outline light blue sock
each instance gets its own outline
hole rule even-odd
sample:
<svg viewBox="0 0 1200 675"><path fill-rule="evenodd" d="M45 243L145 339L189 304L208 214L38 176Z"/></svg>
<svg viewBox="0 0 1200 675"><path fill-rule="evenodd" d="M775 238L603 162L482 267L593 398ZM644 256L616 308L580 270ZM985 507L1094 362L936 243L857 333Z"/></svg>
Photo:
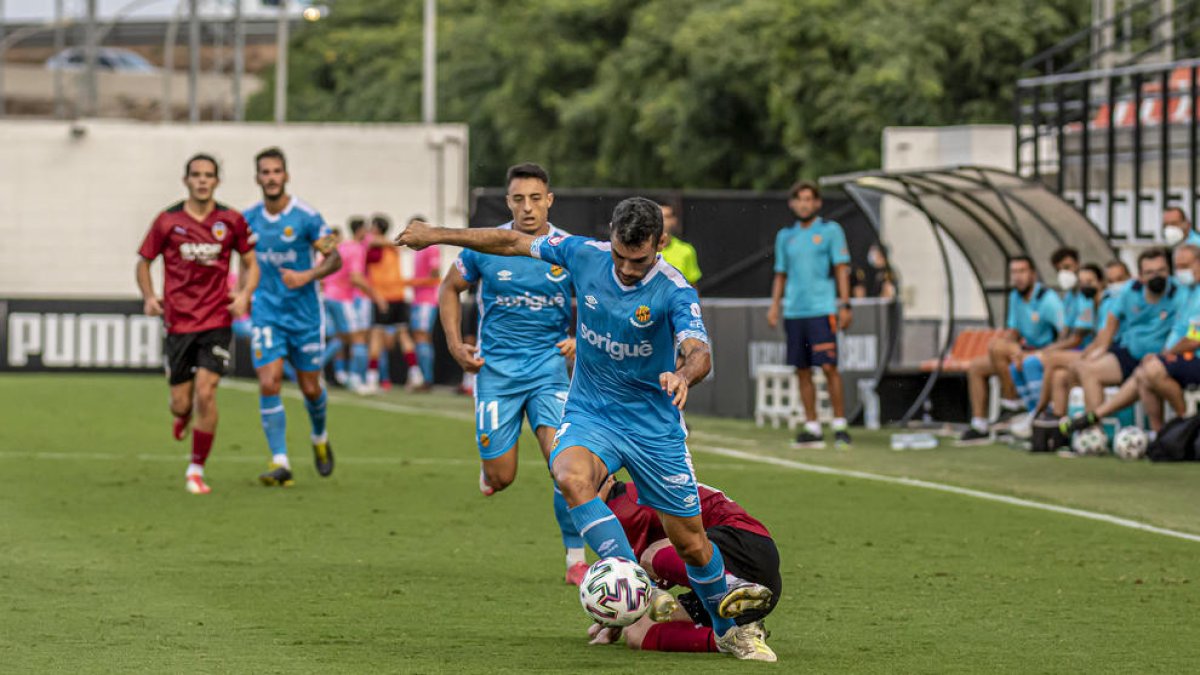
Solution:
<svg viewBox="0 0 1200 675"><path fill-rule="evenodd" d="M725 567L722 554L715 543L710 542L712 546L712 556L709 562L701 567L694 567L690 565L685 565L691 587L707 610L712 620L713 629L717 636L722 636L736 624L730 619L721 618L718 613L720 602L728 591L725 575Z"/></svg>
<svg viewBox="0 0 1200 675"><path fill-rule="evenodd" d="M350 373L357 376L361 379L365 379L369 361L369 351L366 344L361 344L355 343L351 347Z"/></svg>
<svg viewBox="0 0 1200 675"><path fill-rule="evenodd" d="M390 382L390 367L387 349L382 349L379 354L377 365L380 382Z"/></svg>
<svg viewBox="0 0 1200 675"><path fill-rule="evenodd" d="M590 547L602 558L611 557L623 558L636 563L637 558L620 523L609 508L601 499L597 497L590 501L568 510L569 514L577 530Z"/></svg>
<svg viewBox="0 0 1200 675"><path fill-rule="evenodd" d="M1028 389L1026 375L1023 371L1017 369L1016 365L1009 365L1010 374L1018 394L1018 399L1023 401L1027 400L1028 394Z"/></svg>
<svg viewBox="0 0 1200 675"><path fill-rule="evenodd" d="M344 371L345 367L340 355L343 344L339 338L335 337L328 341L326 348L322 356L322 366L328 364L331 360L335 360L335 369L337 369L337 363L341 361L340 371Z"/></svg>
<svg viewBox="0 0 1200 675"><path fill-rule="evenodd" d="M434 378L434 348L432 343L424 342L418 342L416 345L416 352L417 360L426 384L433 384Z"/></svg>
<svg viewBox="0 0 1200 675"><path fill-rule="evenodd" d="M280 395L266 396L260 395L260 412L264 431L271 454L287 454L286 439L286 416Z"/></svg>
<svg viewBox="0 0 1200 675"><path fill-rule="evenodd" d="M342 374L347 373L346 362L340 355L333 359L335 373Z"/></svg>
<svg viewBox="0 0 1200 675"><path fill-rule="evenodd" d="M1023 369L1026 386L1024 401L1028 410L1032 412L1036 407L1042 393L1044 370L1043 360L1035 356L1028 356L1023 363Z"/></svg>
<svg viewBox="0 0 1200 675"><path fill-rule="evenodd" d="M327 395L323 387L320 394L315 400L304 399L305 406L309 416L311 427L311 432L314 437L320 437L324 435L326 430Z"/></svg>
<svg viewBox="0 0 1200 675"><path fill-rule="evenodd" d="M565 549L576 549L583 548L585 544L570 514L568 504L556 484L553 489L553 502L555 517L561 531L563 544Z"/></svg>

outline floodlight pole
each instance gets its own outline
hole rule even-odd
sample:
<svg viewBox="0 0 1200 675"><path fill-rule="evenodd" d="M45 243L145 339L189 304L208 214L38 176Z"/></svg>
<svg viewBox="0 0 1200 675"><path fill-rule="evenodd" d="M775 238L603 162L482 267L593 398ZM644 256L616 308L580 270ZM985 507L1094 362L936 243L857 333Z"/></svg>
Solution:
<svg viewBox="0 0 1200 675"><path fill-rule="evenodd" d="M288 43L289 39L288 12L288 0L280 0L277 27L277 51L276 74L274 109L274 119L277 124L282 124L286 122L287 112L288 64Z"/></svg>
<svg viewBox="0 0 1200 675"><path fill-rule="evenodd" d="M422 121L426 124L434 124L437 118L436 103L436 0L425 0L423 18L424 37L423 43L422 94Z"/></svg>
<svg viewBox="0 0 1200 675"><path fill-rule="evenodd" d="M85 46L85 53L86 65L84 73L85 81L85 95L84 116L95 116L97 112L97 29L96 23L97 17L97 0L87 0L87 16Z"/></svg>
<svg viewBox="0 0 1200 675"><path fill-rule="evenodd" d="M54 43L54 52L56 56L62 54L65 49L65 29L64 0L55 0L55 20ZM55 117L60 120L66 116L65 95L64 68L60 67L54 69L53 78L54 76Z"/></svg>
<svg viewBox="0 0 1200 675"><path fill-rule="evenodd" d="M188 90L189 122L194 123L199 122L198 91L198 82L200 65L200 35L198 9L198 0L189 0L189 57Z"/></svg>

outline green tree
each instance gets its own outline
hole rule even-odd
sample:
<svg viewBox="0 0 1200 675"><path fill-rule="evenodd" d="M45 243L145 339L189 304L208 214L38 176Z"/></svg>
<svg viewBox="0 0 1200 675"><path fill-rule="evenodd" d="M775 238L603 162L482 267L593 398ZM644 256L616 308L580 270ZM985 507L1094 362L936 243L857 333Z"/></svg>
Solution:
<svg viewBox="0 0 1200 675"><path fill-rule="evenodd" d="M878 167L881 130L886 126L1008 122L1020 62L1087 23L1088 0L1006 0L994 3L961 0L529 0L442 0L439 4L439 120L470 125L472 184L495 184L507 165L524 159L546 163L557 185L780 189L799 175L812 176ZM339 0L329 18L298 33L293 42L289 114L296 121L417 121L420 115L421 1ZM251 117L270 118L271 85L248 106Z"/></svg>

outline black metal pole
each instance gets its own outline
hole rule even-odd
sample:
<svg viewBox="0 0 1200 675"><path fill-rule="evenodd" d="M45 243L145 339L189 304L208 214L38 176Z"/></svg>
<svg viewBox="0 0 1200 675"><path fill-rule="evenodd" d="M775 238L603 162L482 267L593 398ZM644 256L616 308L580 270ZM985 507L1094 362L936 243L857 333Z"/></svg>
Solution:
<svg viewBox="0 0 1200 675"><path fill-rule="evenodd" d="M1065 185L1066 161L1066 148L1064 138L1065 117L1064 112L1064 85L1060 83L1055 89L1056 121L1056 143L1058 158L1058 167L1056 183L1056 192L1061 197L1064 191Z"/></svg>
<svg viewBox="0 0 1200 675"><path fill-rule="evenodd" d="M1142 173L1143 153L1141 109L1143 101L1142 78L1140 73L1133 73L1131 82L1134 92L1134 102L1133 175L1133 192L1131 206L1133 210L1133 231L1135 240L1145 237L1141 229Z"/></svg>
<svg viewBox="0 0 1200 675"><path fill-rule="evenodd" d="M1081 190L1082 198L1080 208L1081 212L1086 216L1090 192L1090 129L1091 112L1090 99L1090 82L1084 81L1082 85L1082 97L1083 107L1081 137Z"/></svg>
<svg viewBox="0 0 1200 675"><path fill-rule="evenodd" d="M1161 197L1160 208L1165 209L1168 205L1170 197L1170 130L1169 107L1171 98L1170 93L1170 69L1165 69L1161 72L1160 81L1162 102L1161 103L1160 126L1160 193Z"/></svg>
<svg viewBox="0 0 1200 675"><path fill-rule="evenodd" d="M1114 233L1115 203L1115 174L1116 168L1115 147L1117 119L1116 112L1116 84L1115 79L1111 75L1108 80L1108 122L1106 144L1107 165L1106 170L1107 214L1107 237L1111 240L1123 239L1123 236L1119 236Z"/></svg>

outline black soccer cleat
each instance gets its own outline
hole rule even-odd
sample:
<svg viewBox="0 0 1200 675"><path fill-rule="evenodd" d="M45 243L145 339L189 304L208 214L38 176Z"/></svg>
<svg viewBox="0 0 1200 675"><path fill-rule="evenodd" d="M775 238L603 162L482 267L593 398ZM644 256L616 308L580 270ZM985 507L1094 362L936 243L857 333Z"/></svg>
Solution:
<svg viewBox="0 0 1200 675"><path fill-rule="evenodd" d="M991 442L991 436L989 431L980 431L972 427L965 430L956 443L956 446L961 447L987 444Z"/></svg>
<svg viewBox="0 0 1200 675"><path fill-rule="evenodd" d="M313 443L314 461L318 474L323 477L327 477L331 475L334 469L334 455L331 444L327 437L325 441L318 443Z"/></svg>
<svg viewBox="0 0 1200 675"><path fill-rule="evenodd" d="M845 449L851 447L851 438L847 430L835 430L834 437L834 447L838 449Z"/></svg>
<svg viewBox="0 0 1200 675"><path fill-rule="evenodd" d="M259 480L263 485L268 486L291 487L294 483L293 474L288 468L271 463L269 471L259 475Z"/></svg>
<svg viewBox="0 0 1200 675"><path fill-rule="evenodd" d="M1064 418L1060 425L1060 430L1064 436L1070 437L1073 434L1100 423L1099 419L1094 413L1089 411L1074 417L1068 420Z"/></svg>
<svg viewBox="0 0 1200 675"><path fill-rule="evenodd" d="M825 443L823 435L813 434L805 429L802 429L796 437L792 444L792 448L802 449L821 448L825 447Z"/></svg>

